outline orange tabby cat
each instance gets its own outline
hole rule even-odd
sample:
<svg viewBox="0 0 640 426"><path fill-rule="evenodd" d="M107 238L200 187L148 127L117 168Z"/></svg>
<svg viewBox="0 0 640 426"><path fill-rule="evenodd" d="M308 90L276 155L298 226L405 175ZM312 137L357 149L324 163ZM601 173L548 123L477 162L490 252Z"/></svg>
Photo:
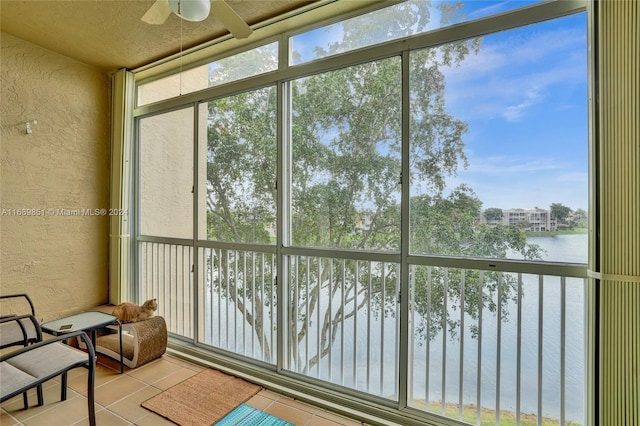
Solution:
<svg viewBox="0 0 640 426"><path fill-rule="evenodd" d="M123 323L136 322L145 320L154 316L154 311L157 310L158 305L156 299L149 299L142 306L128 302L121 303L114 308L112 315L116 316L122 324Z"/></svg>

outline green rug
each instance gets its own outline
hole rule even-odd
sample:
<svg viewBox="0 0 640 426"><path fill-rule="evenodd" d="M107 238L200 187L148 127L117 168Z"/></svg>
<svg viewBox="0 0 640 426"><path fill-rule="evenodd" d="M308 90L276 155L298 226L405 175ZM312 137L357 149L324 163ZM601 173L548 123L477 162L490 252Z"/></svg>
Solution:
<svg viewBox="0 0 640 426"><path fill-rule="evenodd" d="M214 425L219 426L293 426L292 424L255 408L245 404L242 404Z"/></svg>

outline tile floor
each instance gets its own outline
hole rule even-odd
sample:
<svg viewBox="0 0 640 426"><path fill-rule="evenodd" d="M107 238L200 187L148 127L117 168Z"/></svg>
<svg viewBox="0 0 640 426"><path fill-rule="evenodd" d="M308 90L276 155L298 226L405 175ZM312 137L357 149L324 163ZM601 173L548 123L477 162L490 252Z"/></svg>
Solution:
<svg viewBox="0 0 640 426"><path fill-rule="evenodd" d="M120 375L111 362L101 362L97 365L95 386L96 422L98 426L138 425L142 426L149 425L158 426L173 425L173 423L140 406L140 403L201 371L204 368L165 354L162 358L135 369L125 368L125 373ZM36 406L36 396L34 391L30 392L29 400L31 407L27 410L23 409L22 396L18 396L1 404L0 426L27 425L59 426L70 425L88 425L86 390L86 369L76 369L69 372L67 401L60 402L60 385L56 378L48 382L43 386L45 404L41 407ZM298 426L355 426L363 423L349 419L266 390L263 390L246 403Z"/></svg>

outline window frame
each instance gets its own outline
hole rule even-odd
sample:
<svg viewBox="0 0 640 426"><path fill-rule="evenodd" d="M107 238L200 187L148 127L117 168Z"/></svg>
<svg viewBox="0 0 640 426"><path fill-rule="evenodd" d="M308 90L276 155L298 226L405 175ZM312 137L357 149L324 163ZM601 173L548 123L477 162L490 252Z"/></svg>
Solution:
<svg viewBox="0 0 640 426"><path fill-rule="evenodd" d="M194 153L198 152L198 121L197 112L201 103L276 84L278 97L277 168L278 193L276 205L277 211L277 233L275 245L247 244L231 242L208 241L199 239L198 218L198 157L194 158L194 190L193 241L141 235L137 226L132 241L134 264L132 275L133 289L138 285L137 261L138 257L137 245L138 241L178 242L192 245L195 251L201 248L221 248L251 250L258 252L276 254L278 278L289 276L285 268L289 256L338 257L344 259L394 263L400 263L401 279L400 296L410 293L407 277L411 266L427 266L559 276L567 276L588 279L588 264L496 259L470 258L439 255L410 254L408 243L408 212L409 186L407 180L403 180L401 195L403 201L401 216L401 249L399 253L387 253L326 248L298 247L290 244L290 212L289 191L291 183L290 173L290 148L289 143L291 102L289 97L291 80L367 62L401 55L403 82L408 80L409 51L439 46L454 41L468 39L583 12L589 13L589 0L557 0L544 2L417 35L375 45L293 66L281 61L278 70L202 90L151 104L136 107L133 111L135 134L134 146L138 148L138 120L157 114L189 106L194 107ZM408 105L408 88L406 83L403 87L403 130L402 134L403 172L408 170L409 117L406 112ZM406 407L408 366L400 364L399 407ZM286 372L286 342L279 338L275 366L275 372ZM407 335L409 318L409 297L400 297L401 334ZM278 38L280 58L289 58L289 37L300 32L291 31ZM138 204L133 213L139 222L139 156L134 169L134 181L138 182L133 192ZM280 335L286 336L286 312L282 309L278 313L277 322ZM287 306L286 284L278 286L279 306ZM399 346L400 359L405 360L410 350L408 340ZM235 51L207 60L211 62L226 57L239 51ZM197 328L197 296L194 322ZM327 25L326 21L313 27ZM196 327L194 336L200 335ZM194 260L197 268L197 255Z"/></svg>

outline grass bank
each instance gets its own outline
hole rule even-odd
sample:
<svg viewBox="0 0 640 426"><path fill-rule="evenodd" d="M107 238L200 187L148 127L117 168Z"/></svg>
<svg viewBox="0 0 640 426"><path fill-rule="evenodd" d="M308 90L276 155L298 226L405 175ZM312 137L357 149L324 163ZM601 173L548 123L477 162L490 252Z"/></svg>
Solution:
<svg viewBox="0 0 640 426"><path fill-rule="evenodd" d="M540 232L532 231L526 231L526 236L540 236L544 237L546 236L550 237L560 235L586 234L588 233L588 228L574 228L572 229L561 230L553 231L544 231Z"/></svg>
<svg viewBox="0 0 640 426"><path fill-rule="evenodd" d="M496 411L483 408L480 411L480 421L482 426L495 426L496 422ZM461 420L468 423L475 424L477 412L475 405L472 404L463 406ZM500 426L516 426L516 413L509 411L500 411ZM520 426L538 426L538 417L533 414L520 413ZM451 418L458 419L459 413L459 406L448 402L445 406L445 416ZM441 414L441 402L431 401L427 411L437 414ZM560 420L556 419L543 417L540 422L544 426L558 425ZM425 405L424 399L419 401L414 401L415 407L420 409L424 409ZM568 426L579 426L579 423L569 422L564 423Z"/></svg>

